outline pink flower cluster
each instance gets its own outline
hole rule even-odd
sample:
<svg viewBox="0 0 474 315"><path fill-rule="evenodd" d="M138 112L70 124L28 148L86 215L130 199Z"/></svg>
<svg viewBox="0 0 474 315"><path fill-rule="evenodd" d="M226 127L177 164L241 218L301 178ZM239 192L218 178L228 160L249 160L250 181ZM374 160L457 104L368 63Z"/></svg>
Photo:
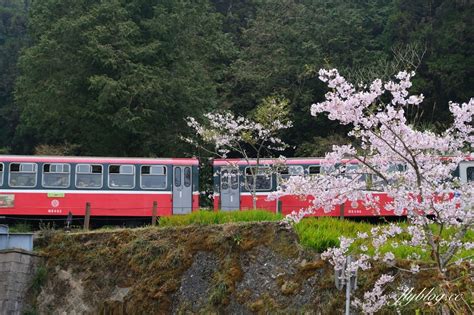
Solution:
<svg viewBox="0 0 474 315"><path fill-rule="evenodd" d="M379 311L382 307L387 305L389 300L395 299L395 294L384 294L385 286L389 283L393 282L394 278L392 275L382 274L376 282L372 290L364 293L364 300L360 301L359 299L355 299L352 303L352 305L360 309L365 314L374 314Z"/></svg>
<svg viewBox="0 0 474 315"><path fill-rule="evenodd" d="M407 214L410 226L403 229L395 225L374 228L369 235L361 233L358 238L371 238L375 253L370 257L365 253L353 262L352 270L370 268L369 260L379 260L394 266L396 256L391 252L380 253L380 248L391 238L403 232L411 236L403 243L432 253L433 263L441 273L445 272L447 264L454 259L460 248L472 248L472 244L465 241L467 231L472 230L474 221L474 182L461 180L453 175L459 165L468 159L474 145L474 98L463 104L449 103L449 109L454 119L452 126L442 133L418 129L407 121L405 111L408 106L420 106L424 95L412 95L408 92L414 73L400 72L393 81L374 80L370 85L357 88L347 82L336 69L319 71L320 78L332 90L327 93L323 102L312 105L310 113L314 116L324 113L330 119L353 127L348 135L354 139L354 145L334 146L332 152L328 153L320 176L294 176L289 179L274 196L291 195L312 196L313 203L311 208L293 212L287 219L297 221L317 209L328 211L347 201L364 203L366 207L391 211L397 215ZM364 295L364 301L354 303L366 313L374 313L386 303L387 296L383 294L383 286L394 278L384 274L375 285L374 289ZM326 251L322 256L333 264L336 270L341 269L350 252L349 248L355 239L341 238L341 246ZM382 204L372 191L374 190L379 194L387 194L389 202ZM409 272L418 272L421 268L413 261ZM447 228L453 229L454 233L440 233ZM393 241L392 245L395 249L399 244ZM360 250L367 252L365 244ZM431 229L432 225L437 225L437 230Z"/></svg>
<svg viewBox="0 0 474 315"><path fill-rule="evenodd" d="M415 226L423 226L429 223L428 216L433 216L435 221L447 226L459 228L472 225L474 221L474 182L462 182L452 176L461 161L465 160L469 150L473 148L473 128L474 99L462 104L450 103L449 107L454 119L454 124L443 133L439 134L426 130L418 130L407 122L405 111L406 106L418 106L423 100L423 95L410 95L408 91L414 73L400 72L394 81L384 82L377 80L359 90L345 80L336 69L319 71L320 78L333 90L326 94L326 101L312 105L311 112L313 116L326 113L330 119L336 120L343 124L352 124L353 128L349 133L359 145L356 149L353 145L334 146L333 151L326 155L326 165L321 175L314 177L291 177L276 195L291 195L314 196L312 208L294 212L290 218L297 221L312 210L321 208L327 211L347 201L362 202L376 211L382 207L399 215L407 213ZM387 195L392 202L381 204L374 194L368 191L367 178L370 178L374 189ZM382 99L387 94L392 100L386 105Z"/></svg>
<svg viewBox="0 0 474 315"><path fill-rule="evenodd" d="M224 158L232 151L243 153L240 143L250 143L258 146L264 144L267 149L278 151L284 150L287 146L277 135L279 131L292 127L292 121L283 122L277 119L273 121L267 126L263 126L262 124L241 116L236 116L230 112L211 112L204 114L207 124L202 124L192 117L187 117L187 123L204 142L211 144L215 147L217 154ZM183 139L192 144L197 145L193 139L189 138Z"/></svg>

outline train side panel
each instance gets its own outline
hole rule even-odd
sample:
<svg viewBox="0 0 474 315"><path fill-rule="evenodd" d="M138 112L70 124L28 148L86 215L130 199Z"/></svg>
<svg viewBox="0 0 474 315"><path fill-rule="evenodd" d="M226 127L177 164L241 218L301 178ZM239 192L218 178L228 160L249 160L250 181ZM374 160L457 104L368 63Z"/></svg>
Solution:
<svg viewBox="0 0 474 315"><path fill-rule="evenodd" d="M381 193L374 191L367 191L367 194L372 194L379 199L377 210L365 206L362 201L356 202L346 202L342 205L335 206L328 211L321 209L316 209L308 216L359 217L384 216L395 216L395 213L386 209L384 206L392 201L385 193ZM275 174L272 174L272 184L271 191L261 191L257 192L257 203L256 208L286 215L303 210L309 209L312 203L311 201L313 197L302 198L299 196L283 196L276 200L269 198L271 194L278 186L278 181ZM220 174L221 168L225 168L234 167L239 169L240 179L240 187L239 191L240 201L240 206L238 210L248 210L253 209L252 196L251 192L247 191L242 183L245 181L245 170L248 166L247 162L242 160L218 160L213 163L214 177L214 210L218 212L221 208L221 191ZM320 167L321 159L317 158L311 159L287 159L287 166L292 166L303 167L305 175L312 175L312 169L320 171ZM263 161L268 164L272 164L273 160Z"/></svg>
<svg viewBox="0 0 474 315"><path fill-rule="evenodd" d="M68 215L69 211L74 215L85 215L86 202L90 204L92 216L151 216L154 202L157 202L157 216L167 216L172 214L172 196L171 192L152 193L145 193L135 192L131 193L121 192L105 193L102 191L69 191L65 192L45 191L5 191L0 191L0 196L9 196L11 208L7 205L1 206L0 210L3 215L15 216L16 215L29 215L27 216L42 215L61 216Z"/></svg>
<svg viewBox="0 0 474 315"><path fill-rule="evenodd" d="M189 209L184 212L199 210L199 169L198 160L194 158L186 159L163 158L165 159L78 157L11 156L0 156L0 215L9 216L66 216L70 212L74 215L85 215L86 203L90 203L91 216L125 216L136 217L151 216L156 202L158 216L166 216L173 215L173 194L178 198L189 198ZM23 165L29 166L34 164L34 168L30 168L28 176L34 179L30 187L15 187L12 183L18 184L12 174L24 174ZM45 174L51 174L68 180L62 188L45 188ZM100 184L97 188L81 187L84 183L82 174L97 174L96 178ZM175 181L174 167L181 168L186 175L187 168L191 168L190 176ZM122 175L126 175L130 183L128 187L121 186L117 188L118 181ZM84 173L83 165L100 167L99 172ZM178 189L192 182L192 187L183 195ZM129 173L122 173L122 166L128 167ZM161 176L161 183L157 184L157 176ZM59 181L53 185L61 185ZM153 187L145 185L159 185ZM61 171L57 170L60 165Z"/></svg>

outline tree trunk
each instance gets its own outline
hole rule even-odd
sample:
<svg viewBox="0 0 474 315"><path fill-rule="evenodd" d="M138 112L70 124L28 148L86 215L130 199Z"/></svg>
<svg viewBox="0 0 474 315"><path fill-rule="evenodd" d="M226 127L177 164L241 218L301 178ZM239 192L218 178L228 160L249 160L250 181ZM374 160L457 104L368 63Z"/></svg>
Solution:
<svg viewBox="0 0 474 315"><path fill-rule="evenodd" d="M257 206L256 183L258 171L258 169L256 170L253 176L252 199L252 202L253 210L256 210Z"/></svg>

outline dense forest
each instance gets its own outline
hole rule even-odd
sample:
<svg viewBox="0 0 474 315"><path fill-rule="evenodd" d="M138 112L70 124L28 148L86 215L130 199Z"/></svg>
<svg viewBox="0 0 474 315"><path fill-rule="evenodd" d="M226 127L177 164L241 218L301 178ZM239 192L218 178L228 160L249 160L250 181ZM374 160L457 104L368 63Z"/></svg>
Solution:
<svg viewBox="0 0 474 315"><path fill-rule="evenodd" d="M412 111L413 121L426 128L441 128L450 119L447 113L448 101L466 101L474 95L474 50L473 3L466 0L190 0L0 0L0 153L30 154L43 147L65 154L116 156L187 156L200 153L179 139L191 131L185 126L184 118L213 110L227 109L245 115L269 95L288 99L294 126L282 136L291 146L287 156L321 155L330 143L344 142L343 129L323 117L314 118L309 115L310 105L323 99L326 90L317 75L317 69L335 67L354 82L368 81L376 77L388 78L400 70L417 70L413 91L426 95L423 111Z"/></svg>

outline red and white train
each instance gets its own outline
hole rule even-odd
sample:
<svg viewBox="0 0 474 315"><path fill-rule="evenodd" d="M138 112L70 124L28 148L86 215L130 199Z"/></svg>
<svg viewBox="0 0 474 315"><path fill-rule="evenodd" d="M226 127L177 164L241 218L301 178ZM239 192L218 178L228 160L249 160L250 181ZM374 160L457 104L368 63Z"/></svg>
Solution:
<svg viewBox="0 0 474 315"><path fill-rule="evenodd" d="M74 216L84 216L86 204L90 205L91 217L151 217L155 208L157 216L168 216L176 214L185 214L199 209L199 161L195 158L121 158L77 157L9 156L0 156L0 217L54 217L67 216L70 212ZM285 215L308 206L311 200L293 196L285 196L277 200L269 200L268 196L276 190L280 179L298 175L313 176L325 171L321 166L322 158L289 158L279 170L267 172L277 161L269 159L261 160L256 180L257 192L257 208L280 213ZM212 162L213 171L214 209L218 211L248 210L253 208L251 190L253 183L252 172L257 172L255 160L248 161L237 159L217 159ZM316 215L358 217L374 216L374 211L367 209L361 203L355 204L349 202L325 214L321 209L316 211ZM463 181L474 181L474 159L468 158L460 164L456 174ZM382 204L390 200L382 193L371 191L379 196ZM383 210L377 215L390 216L394 213Z"/></svg>
<svg viewBox="0 0 474 315"><path fill-rule="evenodd" d="M213 161L214 187L214 210L231 211L236 209L245 210L253 208L253 199L251 191L253 187L253 174L257 174L256 181L257 208L281 213L285 215L310 206L312 197L304 198L297 196L283 196L276 200L269 200L269 195L276 190L280 180L293 176L315 176L326 171L322 166L323 158L290 158L285 160L284 167L274 167L278 161L269 159L260 159L257 171L256 160L226 159L217 159ZM378 216L395 216L394 212L385 210L383 205L391 201L386 194L373 190L368 192L379 197L380 208L377 212L364 206L363 202L347 202L342 205L334 207L331 211L326 213L321 209L315 210L314 215L321 216L367 217ZM459 165L455 173L463 182L474 181L474 159L469 157ZM347 160L348 167L357 167L357 161ZM364 175L361 179L373 182L373 178ZM394 164L395 168L402 170L405 166L401 164Z"/></svg>
<svg viewBox="0 0 474 315"><path fill-rule="evenodd" d="M66 216L70 212L75 216L84 216L87 202L90 206L91 216L122 217L142 217L151 216L154 206L158 216L168 216L174 214L186 214L199 208L199 162L195 158L117 158L79 157L4 156L0 156L0 216Z"/></svg>

